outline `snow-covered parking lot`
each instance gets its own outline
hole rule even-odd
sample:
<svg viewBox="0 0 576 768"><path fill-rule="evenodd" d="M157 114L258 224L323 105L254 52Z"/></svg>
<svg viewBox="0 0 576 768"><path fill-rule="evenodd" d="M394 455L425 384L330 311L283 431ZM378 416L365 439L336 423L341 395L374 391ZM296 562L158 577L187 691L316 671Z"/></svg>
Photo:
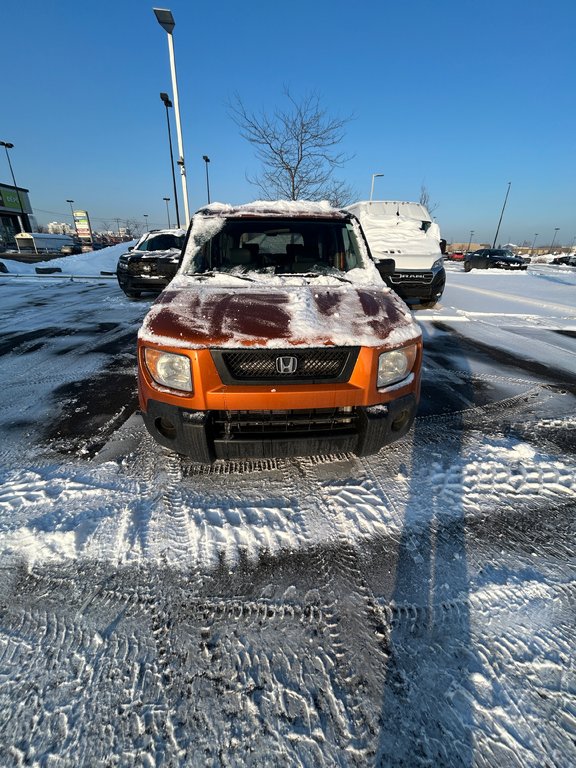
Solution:
<svg viewBox="0 0 576 768"><path fill-rule="evenodd" d="M0 766L473 766L564 767L576 764L575 618L576 614L576 269L533 264L523 273L463 272L460 264L447 264L448 286L438 309L416 312L425 340L422 404L410 436L367 459L348 455L201 466L164 451L149 438L135 409L135 335L151 301L129 302L113 280L98 275L118 258L103 252L91 266L84 257L67 257L74 277L0 276L1 455L0 486Z"/></svg>

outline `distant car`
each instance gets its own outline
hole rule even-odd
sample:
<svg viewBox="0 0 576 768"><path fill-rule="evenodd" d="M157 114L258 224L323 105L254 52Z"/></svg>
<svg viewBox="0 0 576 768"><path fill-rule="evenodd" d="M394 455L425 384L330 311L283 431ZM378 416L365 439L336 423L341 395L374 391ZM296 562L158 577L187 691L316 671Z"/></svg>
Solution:
<svg viewBox="0 0 576 768"><path fill-rule="evenodd" d="M179 267L185 238L185 231L181 229L168 229L148 232L127 252L121 255L117 265L117 277L119 285L126 295L131 298L138 298L142 292L148 292L159 293L168 285L175 275Z"/></svg>
<svg viewBox="0 0 576 768"><path fill-rule="evenodd" d="M551 264L558 265L576 266L576 254L570 254L561 256L552 259Z"/></svg>
<svg viewBox="0 0 576 768"><path fill-rule="evenodd" d="M60 250L63 255L74 255L82 253L82 246L80 242L75 242L74 244L62 246Z"/></svg>
<svg viewBox="0 0 576 768"><path fill-rule="evenodd" d="M526 270L528 265L523 258L515 256L513 252L505 249L480 249L466 256L464 263L464 269L467 273L472 269L484 269L495 268L499 269Z"/></svg>
<svg viewBox="0 0 576 768"><path fill-rule="evenodd" d="M447 260L459 261L463 261L465 257L464 253L461 251L453 251L455 252L448 253L446 256Z"/></svg>

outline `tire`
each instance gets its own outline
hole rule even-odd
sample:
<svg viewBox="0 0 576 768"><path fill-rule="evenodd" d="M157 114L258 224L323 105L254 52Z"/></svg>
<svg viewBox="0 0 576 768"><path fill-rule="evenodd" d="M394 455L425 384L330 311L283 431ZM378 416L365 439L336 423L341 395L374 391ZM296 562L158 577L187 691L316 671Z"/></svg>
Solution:
<svg viewBox="0 0 576 768"><path fill-rule="evenodd" d="M129 298L136 299L140 297L141 293L140 291L137 291L125 289L124 291L127 297Z"/></svg>
<svg viewBox="0 0 576 768"><path fill-rule="evenodd" d="M470 263L466 261L465 263L464 261L464 271L466 272L470 272L472 268L472 267Z"/></svg>
<svg viewBox="0 0 576 768"><path fill-rule="evenodd" d="M437 304L437 300L423 300L419 301L417 306L422 309L430 309L434 308Z"/></svg>

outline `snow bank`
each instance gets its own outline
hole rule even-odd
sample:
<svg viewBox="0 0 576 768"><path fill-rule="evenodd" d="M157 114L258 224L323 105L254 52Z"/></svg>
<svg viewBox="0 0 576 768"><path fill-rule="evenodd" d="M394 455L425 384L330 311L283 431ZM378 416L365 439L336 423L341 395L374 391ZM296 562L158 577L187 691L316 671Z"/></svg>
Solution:
<svg viewBox="0 0 576 768"><path fill-rule="evenodd" d="M119 256L127 251L129 247L133 247L138 240L125 242L99 250L75 255L64 256L60 258L29 264L10 259L8 254L0 254L0 260L8 270L9 274L36 275L36 267L45 268L45 267L62 269L62 274L69 275L93 275L98 276L103 272L110 272L115 273Z"/></svg>

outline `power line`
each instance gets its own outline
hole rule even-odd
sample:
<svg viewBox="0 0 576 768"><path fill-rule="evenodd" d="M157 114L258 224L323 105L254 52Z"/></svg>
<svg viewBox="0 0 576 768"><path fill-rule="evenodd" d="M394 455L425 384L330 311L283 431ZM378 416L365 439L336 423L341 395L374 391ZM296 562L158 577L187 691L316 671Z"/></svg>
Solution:
<svg viewBox="0 0 576 768"><path fill-rule="evenodd" d="M123 222L134 221L139 221L137 217L133 217L129 218L112 216L108 217L104 217L92 216L90 213L90 221L96 221L107 222L116 221L119 217L119 220ZM34 208L34 211L37 211L41 213L45 213L66 218L70 217L70 212L62 213L64 212L57 212L38 208Z"/></svg>

